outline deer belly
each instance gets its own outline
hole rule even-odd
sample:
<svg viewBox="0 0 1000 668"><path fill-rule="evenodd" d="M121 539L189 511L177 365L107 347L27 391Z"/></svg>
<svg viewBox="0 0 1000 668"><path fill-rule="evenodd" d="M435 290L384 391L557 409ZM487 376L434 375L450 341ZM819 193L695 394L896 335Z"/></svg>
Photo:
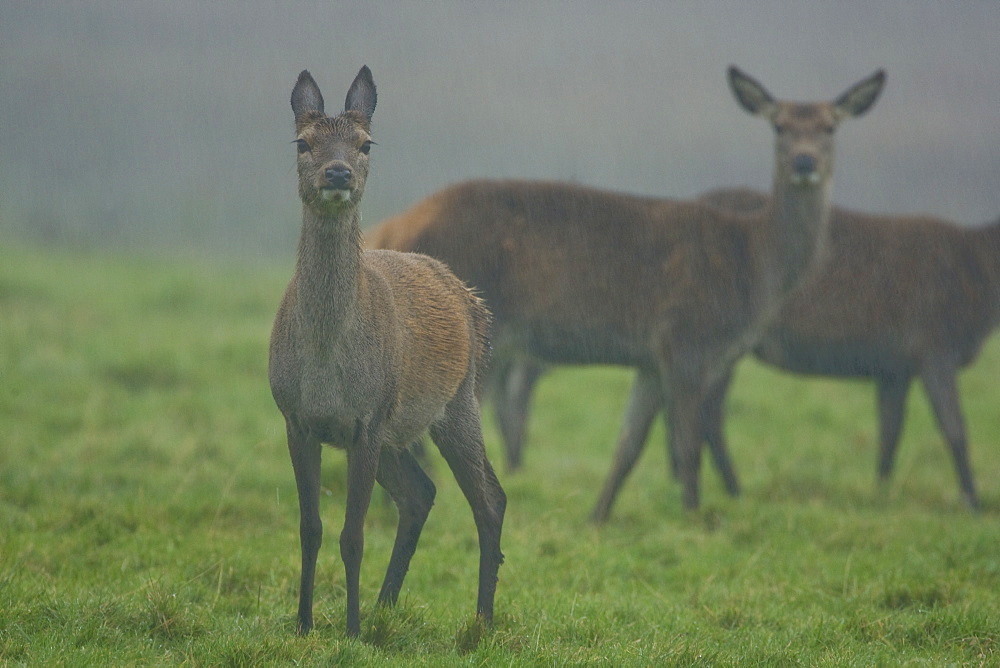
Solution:
<svg viewBox="0 0 1000 668"><path fill-rule="evenodd" d="M526 338L528 352L540 359L553 363L574 364L609 364L633 366L644 362L648 354L628 333L615 327L583 327L563 328L556 326L529 326Z"/></svg>
<svg viewBox="0 0 1000 668"><path fill-rule="evenodd" d="M818 340L795 336L787 332L770 333L754 349L755 357L767 363L796 373L848 377L870 377L895 372L908 366L908 361L888 345L872 342Z"/></svg>
<svg viewBox="0 0 1000 668"><path fill-rule="evenodd" d="M329 418L313 418L307 417L302 420L308 432L321 442L341 449L348 448L358 440L362 431L364 424L361 418L347 421Z"/></svg>

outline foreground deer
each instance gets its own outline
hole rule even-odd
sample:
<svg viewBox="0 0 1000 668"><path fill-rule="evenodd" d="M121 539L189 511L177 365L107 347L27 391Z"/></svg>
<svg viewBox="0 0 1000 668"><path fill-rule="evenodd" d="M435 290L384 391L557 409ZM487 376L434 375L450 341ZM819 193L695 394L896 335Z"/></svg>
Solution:
<svg viewBox="0 0 1000 668"><path fill-rule="evenodd" d="M739 215L699 202L636 197L561 183L510 181L474 181L447 188L385 223L369 235L369 244L418 251L443 259L460 277L478 288L494 312L494 336L501 374L512 368L508 361L527 355L553 363L600 363L632 366L639 369L620 439L630 444L632 433L645 433L647 413L666 412L686 507L697 507L701 433L701 413L717 383L727 377L737 359L751 347L788 294L816 263L826 239L833 160L833 131L843 118L861 115L873 105L885 81L881 71L852 87L833 102L808 104L775 101L761 85L732 66L728 80L738 101L749 113L765 117L777 131L773 201L764 213ZM603 522L636 454L622 448L591 518Z"/></svg>
<svg viewBox="0 0 1000 668"><path fill-rule="evenodd" d="M436 490L406 447L428 428L472 508L479 536L480 561L477 611L488 623L492 618L497 572L502 560L500 538L506 499L484 451L475 389L486 361L488 313L480 301L439 262L425 256L387 251L361 251L359 205L367 178L371 119L376 103L376 91L369 68L363 66L349 90L343 114L327 118L319 88L306 70L301 73L291 95L297 135L299 193L304 209L296 269L278 310L271 338L269 376L273 397L284 416L300 505L302 566L297 629L303 635L313 627L312 599L316 561L323 534L319 511L321 443L328 443L346 449L348 468L346 519L339 543L346 573L348 635L359 635L359 575L363 549L363 526L375 480L388 491L400 510L397 535L379 598L380 604L395 604Z"/></svg>
<svg viewBox="0 0 1000 668"><path fill-rule="evenodd" d="M753 353L764 362L798 373L871 378L876 382L880 428L879 480L886 481L891 473L904 417L906 396L914 376L919 376L951 453L963 499L973 509L980 507L967 454L965 427L960 405L956 377L958 370L976 359L986 338L1000 325L1000 220L981 227L961 227L935 218L879 216L834 208L831 220L831 260L816 280L792 296ZM731 470L723 433L723 404L728 382L723 383L706 415L705 434L715 461L725 470ZM732 210L753 211L768 206L767 195L743 189L707 192L705 201Z"/></svg>

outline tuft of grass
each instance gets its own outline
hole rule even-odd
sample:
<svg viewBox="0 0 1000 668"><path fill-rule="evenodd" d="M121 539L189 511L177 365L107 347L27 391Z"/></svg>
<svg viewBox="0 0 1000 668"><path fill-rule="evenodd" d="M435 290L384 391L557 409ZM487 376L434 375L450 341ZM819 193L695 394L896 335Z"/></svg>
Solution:
<svg viewBox="0 0 1000 668"><path fill-rule="evenodd" d="M457 650L460 655L465 655L477 649L488 631L488 627L484 619L481 616L477 615L460 628L455 637L455 645Z"/></svg>
<svg viewBox="0 0 1000 668"><path fill-rule="evenodd" d="M487 629L474 614L479 550L470 510L441 457L430 447L429 466L439 492L396 607L374 603L395 537L395 508L376 499L368 514L362 581L362 637L345 638L343 569L336 546L346 489L343 453L324 451L322 512L326 528L315 589L315 628L307 638L294 636L299 569L298 504L280 416L266 386L269 326L291 266L226 266L173 258L127 258L0 248L0 663L14 665L434 665L992 665L1000 660L1000 461L993 453L1000 442L1000 340L989 341L980 360L960 377L972 458L985 509L975 516L962 508L948 455L921 390L912 393L895 477L883 491L875 487L876 432L874 391L866 383L797 378L747 361L741 364L729 403L727 428L745 495L729 500L708 464L703 472L704 507L695 513L681 510L679 487L670 476L661 421L605 526L592 526L586 519L608 469L632 374L617 368L558 369L540 383L529 431L524 472L506 475L491 411L485 413L487 448L509 497L494 626Z"/></svg>

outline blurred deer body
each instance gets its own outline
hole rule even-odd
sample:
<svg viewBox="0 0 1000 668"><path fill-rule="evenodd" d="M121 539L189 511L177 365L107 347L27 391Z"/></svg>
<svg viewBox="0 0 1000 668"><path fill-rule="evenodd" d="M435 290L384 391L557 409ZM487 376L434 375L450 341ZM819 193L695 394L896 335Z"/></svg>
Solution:
<svg viewBox="0 0 1000 668"><path fill-rule="evenodd" d="M905 413L905 402L912 379L921 378L940 428L948 443L964 501L974 509L979 505L967 452L965 425L960 406L956 377L958 370L975 360L988 336L1000 325L1000 220L980 227L964 227L926 216L878 216L834 207L831 219L831 259L817 279L793 294L753 351L761 361L797 373L869 378L876 381L880 428L879 479L885 482L891 474ZM703 200L723 208L749 212L767 206L768 195L745 189L721 189L704 194ZM723 386L716 398L719 406L708 413L716 418L704 428L715 459L728 459L722 426L722 404L727 387Z"/></svg>

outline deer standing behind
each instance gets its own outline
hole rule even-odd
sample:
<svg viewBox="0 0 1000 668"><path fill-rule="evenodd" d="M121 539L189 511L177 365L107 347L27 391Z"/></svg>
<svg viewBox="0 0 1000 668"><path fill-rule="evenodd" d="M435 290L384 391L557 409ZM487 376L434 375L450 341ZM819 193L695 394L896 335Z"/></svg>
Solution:
<svg viewBox="0 0 1000 668"><path fill-rule="evenodd" d="M966 429L959 398L956 372L975 361L985 341L1000 324L1000 220L978 227L965 227L927 216L880 216L834 207L831 212L830 258L814 281L794 293L752 352L760 361L796 373L851 378L871 378L876 384L880 447L877 470L880 484L886 484L892 472L903 423L909 386L919 376L953 460L963 501L973 510L980 507L967 450ZM527 356L519 356L491 373L492 397L504 434L524 434L534 385L547 365ZM724 403L730 380L727 376L720 384L703 411L703 436L728 489L738 489L724 434ZM713 189L700 199L721 208L748 212L766 208L769 196L753 189ZM515 469L520 462L520 439L505 438L508 465ZM631 432L628 448L643 448L649 431ZM658 408L650 406L648 417L637 422L653 422Z"/></svg>
<svg viewBox="0 0 1000 668"><path fill-rule="evenodd" d="M958 371L975 360L988 336L1000 325L1000 219L984 226L964 227L928 216L883 216L833 208L831 220L831 260L815 280L793 295L753 352L757 358L776 367L798 373L873 379L876 384L880 440L878 479L884 484L892 471L904 417L906 398L914 376L921 379L940 429L949 446L963 501L972 509L980 508L968 456L966 432L956 379ZM723 430L723 404L728 384L727 378L706 414L705 436L714 459L723 470L731 470ZM725 189L705 193L703 200L730 210L753 211L768 206L766 194L744 189Z"/></svg>
<svg viewBox="0 0 1000 668"><path fill-rule="evenodd" d="M363 66L347 93L344 113L326 117L321 92L307 70L301 73L291 95L297 138L299 190L304 216L295 271L278 310L271 337L269 375L272 394L284 417L299 499L302 564L297 630L304 635L313 627L312 602L316 561L323 534L319 506L322 443L346 449L348 472L346 514L339 545L346 572L348 635L359 635L359 576L363 550L363 527L375 480L388 491L399 509L397 535L378 600L380 604L394 605L435 495L435 488L406 447L428 429L470 504L479 534L480 559L477 613L491 622L498 569L501 563L500 538L506 498L484 452L476 388L486 362L489 315L481 301L438 261L423 255L361 249L359 206L366 182L376 90L369 68Z"/></svg>
<svg viewBox="0 0 1000 668"><path fill-rule="evenodd" d="M702 202L638 197L564 183L516 181L472 181L447 188L384 223L367 237L370 245L427 253L442 260L483 295L494 314L493 337L500 376L520 367L510 361L529 357L552 363L594 363L627 365L638 369L619 443L626 444L649 426L640 422L651 412L665 411L686 507L698 506L702 411L717 383L727 377L738 358L756 341L785 298L819 260L826 241L833 159L833 131L844 118L861 115L873 105L885 81L881 71L853 86L833 102L806 104L777 101L758 83L732 66L728 72L731 89L744 110L767 119L776 130L773 200L765 212L749 214L727 212ZM611 474L591 517L603 522L637 452L619 448ZM527 382L507 375L501 382Z"/></svg>

